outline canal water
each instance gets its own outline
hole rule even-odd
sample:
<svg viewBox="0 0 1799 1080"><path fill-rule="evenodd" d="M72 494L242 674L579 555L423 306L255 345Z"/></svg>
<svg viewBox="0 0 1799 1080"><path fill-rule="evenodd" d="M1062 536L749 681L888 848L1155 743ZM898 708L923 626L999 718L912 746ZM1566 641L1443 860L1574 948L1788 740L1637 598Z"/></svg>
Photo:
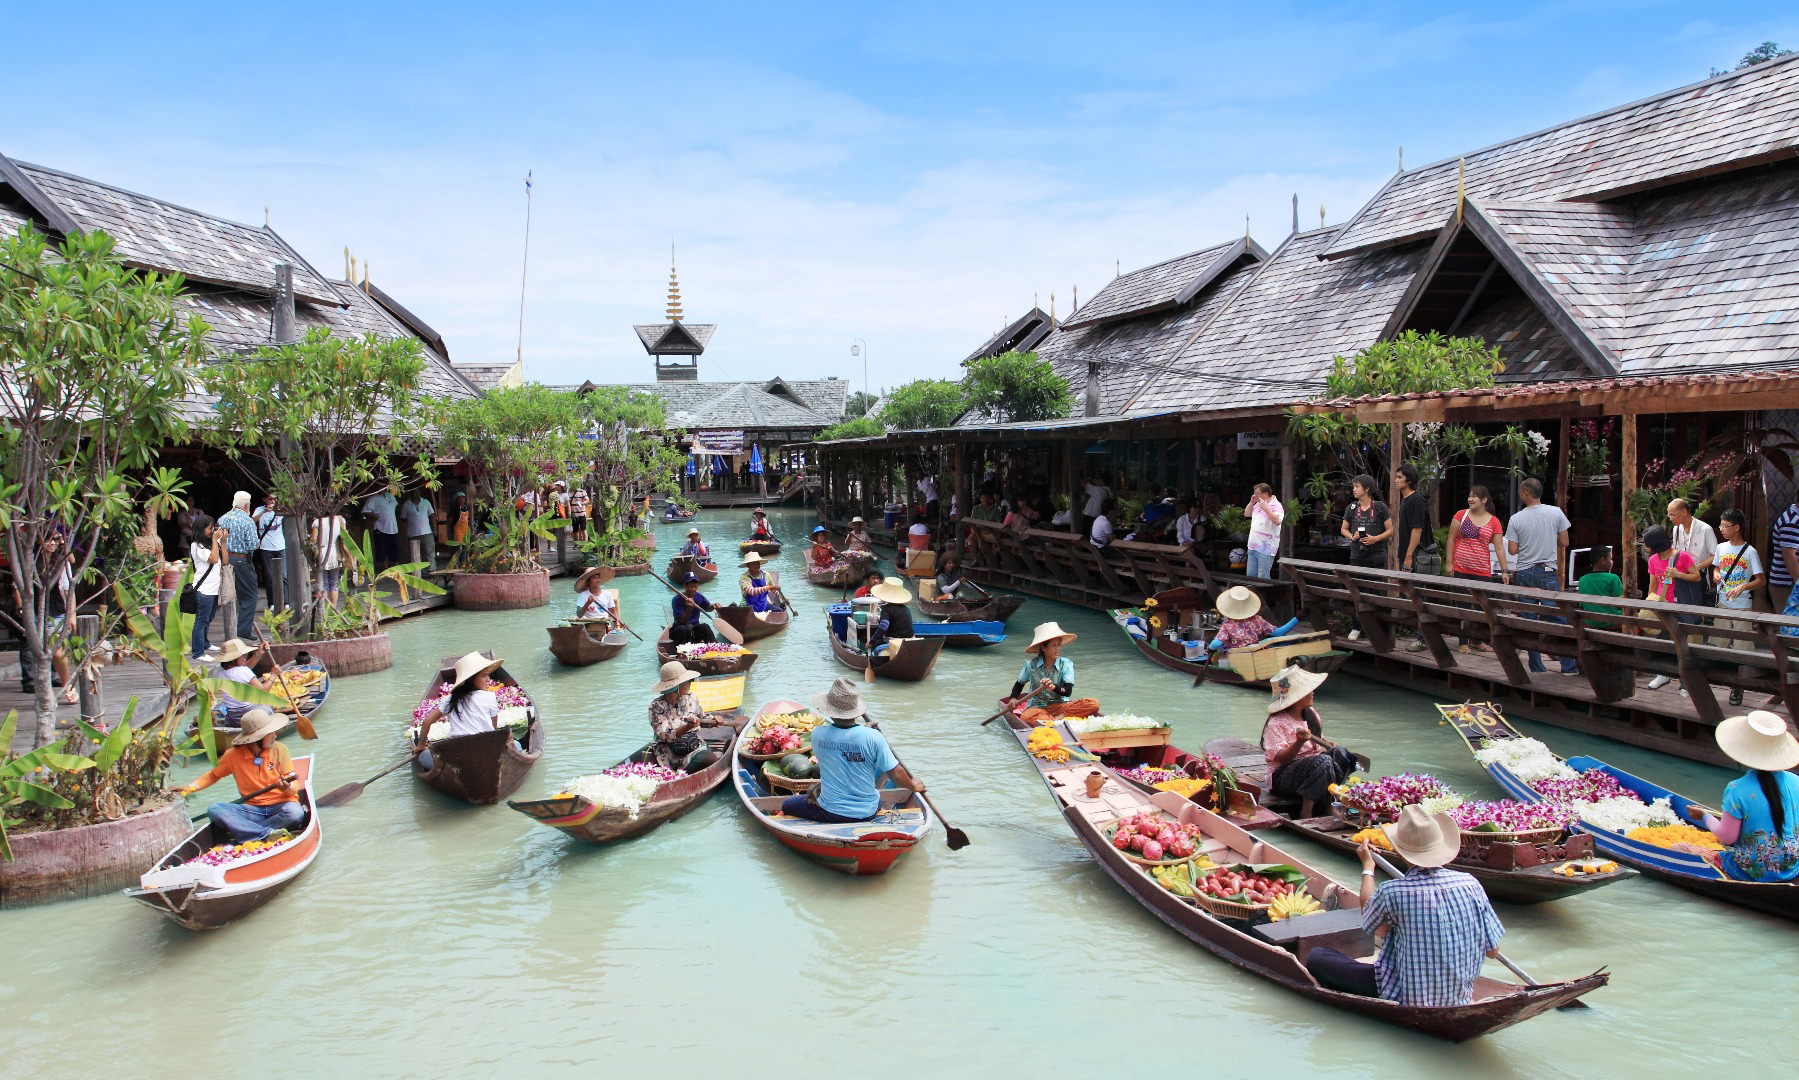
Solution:
<svg viewBox="0 0 1799 1080"><path fill-rule="evenodd" d="M323 855L285 894L241 924L195 935L118 896L0 913L0 1072L13 1077L528 1076L597 1068L605 1075L1086 1076L1146 1073L1338 1077L1694 1075L1720 1063L1791 1059L1799 958L1795 927L1640 878L1554 905L1501 908L1507 954L1541 980L1611 970L1590 1011L1552 1014L1456 1047L1316 1005L1210 956L1149 915L1088 862L1008 734L979 724L1016 676L1031 625L1052 618L1073 632L1078 691L1114 709L1168 719L1184 748L1218 735L1256 737L1264 696L1190 681L1142 661L1103 614L1033 598L1018 613L1001 647L946 653L925 683L877 683L865 692L894 746L973 845L952 854L937 833L886 876L858 881L802 862L751 824L728 789L677 822L617 847L580 846L502 806L473 808L439 797L398 771L325 819ZM439 612L393 624L395 667L338 682L311 744L289 737L293 752L316 752L319 790L366 778L402 754L401 730L440 657L491 648L533 693L546 719L546 750L520 797L611 764L644 742L654 648L636 643L602 666L561 670L546 653L544 627L573 603L567 580L555 581L552 609L490 613ZM1469 795L1499 796L1426 697L1338 675L1318 695L1330 735L1372 756L1376 773L1430 770ZM833 596L803 581L804 513L775 513L788 547L776 560L798 610L791 630L761 643L746 702L811 694L845 671L827 650L820 607ZM1681 792L1714 799L1730 773L1553 729L1531 728L1563 753L1594 752ZM619 579L625 616L651 641L667 609L667 592L651 577ZM744 513L706 512L696 520L720 552L746 532ZM1352 883L1354 861L1276 834L1277 842ZM685 527L658 527L658 571ZM720 601L735 593L733 572L706 590Z"/></svg>

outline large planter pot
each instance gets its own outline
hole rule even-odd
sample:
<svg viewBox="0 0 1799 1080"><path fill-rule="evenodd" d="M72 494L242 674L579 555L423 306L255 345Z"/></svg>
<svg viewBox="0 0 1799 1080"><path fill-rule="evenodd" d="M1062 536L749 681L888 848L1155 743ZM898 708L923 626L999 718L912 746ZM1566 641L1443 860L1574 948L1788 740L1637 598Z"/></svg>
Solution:
<svg viewBox="0 0 1799 1080"><path fill-rule="evenodd" d="M649 562L622 565L614 567L615 575L620 577L627 576L639 576L648 574L652 568Z"/></svg>
<svg viewBox="0 0 1799 1080"><path fill-rule="evenodd" d="M456 607L471 610L499 610L533 608L546 605L549 600L549 574L546 568L534 572L518 574L483 574L460 572L451 575L451 592Z"/></svg>
<svg viewBox="0 0 1799 1080"><path fill-rule="evenodd" d="M9 838L14 860L0 863L0 908L111 894L138 883L140 876L185 839L192 829L185 807L177 800L152 810L115 821L58 830L14 835Z"/></svg>
<svg viewBox="0 0 1799 1080"><path fill-rule="evenodd" d="M293 661L299 652L307 652L314 659L323 663L332 677L356 675L388 669L392 666L392 648L390 635L384 633L368 636L270 645L270 658L279 665Z"/></svg>

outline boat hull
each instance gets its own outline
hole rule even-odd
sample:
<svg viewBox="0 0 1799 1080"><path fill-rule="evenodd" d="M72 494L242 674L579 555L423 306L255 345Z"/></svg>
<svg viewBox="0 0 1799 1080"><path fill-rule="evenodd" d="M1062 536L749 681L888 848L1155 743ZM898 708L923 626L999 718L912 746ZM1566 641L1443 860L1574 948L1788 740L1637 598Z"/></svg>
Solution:
<svg viewBox="0 0 1799 1080"><path fill-rule="evenodd" d="M877 677L906 681L920 681L929 676L944 646L942 638L908 638L899 648L897 654L888 659L876 659L873 670ZM839 662L857 671L867 670L870 661L868 656L844 644L836 635L831 633L827 624L826 632L833 654Z"/></svg>
<svg viewBox="0 0 1799 1080"><path fill-rule="evenodd" d="M779 554L783 542L776 540L770 541L746 541L740 542L740 556L754 552L765 557L771 557Z"/></svg>
<svg viewBox="0 0 1799 1080"><path fill-rule="evenodd" d="M768 637L784 631L791 621L791 612L784 609L774 610L764 613L765 617L760 618L745 605L723 605L716 608L715 616L721 618L738 631L746 642Z"/></svg>
<svg viewBox="0 0 1799 1080"><path fill-rule="evenodd" d="M585 625L564 625L547 628L549 636L549 651L561 663L568 666L586 666L609 660L624 649L629 640L623 631L615 630L596 638Z"/></svg>
<svg viewBox="0 0 1799 1080"><path fill-rule="evenodd" d="M439 793L476 805L493 805L516 791L541 756L544 736L542 723L533 705L523 746L505 729L438 740L427 744L433 761L428 769L414 762L412 771L415 778ZM436 689L452 673L457 657L445 657L421 698L421 702L434 696ZM491 678L504 685L519 685L503 667L493 671Z"/></svg>
<svg viewBox="0 0 1799 1080"><path fill-rule="evenodd" d="M679 657L669 635L669 628L665 627L656 644L659 662L678 661L688 668L702 675L734 674L748 671L758 659L758 653L750 652L735 656L690 659Z"/></svg>
<svg viewBox="0 0 1799 1080"><path fill-rule="evenodd" d="M633 819L623 808L598 806L578 796L560 796L542 800L510 801L507 805L543 825L554 828L575 839L599 845L642 835L700 805L730 778L735 759L735 740L742 718L740 713L730 718L734 723L701 730L708 744L720 752L719 759L701 771L661 786ZM626 760L640 760L654 750L651 742Z"/></svg>
<svg viewBox="0 0 1799 1080"><path fill-rule="evenodd" d="M921 597L916 600L918 608L923 614L949 622L972 621L994 621L1005 624L1027 599L1022 596L1005 594L994 596L988 601L979 604L960 601L947 601L927 600Z"/></svg>
<svg viewBox="0 0 1799 1080"><path fill-rule="evenodd" d="M1191 661L1163 652L1147 639L1140 639L1125 630L1127 637L1140 654L1159 666L1196 678L1201 677L1208 682L1229 686L1238 686L1267 691L1270 683L1265 679L1247 679L1233 670L1219 657L1209 664L1205 661ZM1313 673L1329 674L1341 668L1352 655L1347 650L1335 650L1322 654L1295 658L1294 666ZM1116 621L1122 614L1141 613L1128 609L1115 609L1110 613Z"/></svg>
<svg viewBox="0 0 1799 1080"><path fill-rule="evenodd" d="M706 583L714 580L718 574L718 568L715 563L703 562L691 556L676 556L670 559L667 568L667 577L672 582L679 583L685 580L685 574L694 573L700 583Z"/></svg>

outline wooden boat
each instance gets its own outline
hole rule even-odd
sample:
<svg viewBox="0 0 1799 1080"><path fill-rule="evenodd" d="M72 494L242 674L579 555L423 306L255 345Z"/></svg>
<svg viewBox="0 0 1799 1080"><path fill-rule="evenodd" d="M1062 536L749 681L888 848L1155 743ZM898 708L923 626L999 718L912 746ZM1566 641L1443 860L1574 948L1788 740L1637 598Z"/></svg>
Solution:
<svg viewBox="0 0 1799 1080"><path fill-rule="evenodd" d="M428 769L415 762L412 770L418 779L440 793L477 805L495 804L517 790L543 751L543 727L534 704L528 706L528 724L522 746L506 727L491 731L436 740L427 744L432 760ZM438 696L452 677L457 657L446 657L428 685L420 703ZM489 676L501 685L518 686L516 680L501 666Z"/></svg>
<svg viewBox="0 0 1799 1080"><path fill-rule="evenodd" d="M547 628L550 640L549 651L560 662L569 666L585 666L605 661L622 651L630 639L622 629L609 629L598 635L593 633L595 624L575 622Z"/></svg>
<svg viewBox="0 0 1799 1080"><path fill-rule="evenodd" d="M665 506L661 515L664 523L674 523L691 519L695 516L695 510L684 510L669 506Z"/></svg>
<svg viewBox="0 0 1799 1080"><path fill-rule="evenodd" d="M1030 756L1064 820L1108 876L1149 911L1202 948L1235 965L1315 1001L1451 1041L1461 1041L1500 1030L1580 997L1610 981L1603 970L1582 978L1530 987L1483 977L1475 981L1473 1002L1459 1006L1409 1006L1378 998L1343 993L1321 985L1303 964L1311 948L1327 945L1353 957L1366 957L1374 951L1373 939L1361 930L1357 890L1338 884L1300 860L1222 818L1168 791L1151 797L1126 784L1111 782L1096 801L1086 798L1082 781L1093 766L1082 763L1052 763ZM1179 821L1197 825L1205 837L1200 849L1218 863L1287 864L1307 876L1306 890L1327 909L1323 912L1258 926L1217 914L1163 888L1143 867L1112 848L1101 831L1115 820L1152 807ZM1013 717L1006 718L1022 750L1032 729ZM1074 741L1063 727L1064 742Z"/></svg>
<svg viewBox="0 0 1799 1080"><path fill-rule="evenodd" d="M314 721L327 700L331 687L331 680L328 670L323 664L311 660L303 664L296 660L280 666L280 671L290 674L308 674L315 672L317 681L309 692L303 696L298 705L299 714ZM226 717L215 717L212 727L215 753L222 753L242 731L237 719L251 706L228 705ZM198 735L197 724L189 728L190 735ZM282 735L294 730L291 725Z"/></svg>
<svg viewBox="0 0 1799 1080"><path fill-rule="evenodd" d="M893 641L887 656L874 658L874 670L876 676L903 681L920 681L929 675L944 646L944 639L940 637L912 637ZM869 667L869 656L844 642L827 625L826 629L832 652L838 661L855 670L862 671Z"/></svg>
<svg viewBox="0 0 1799 1080"><path fill-rule="evenodd" d="M993 621L1004 625L1025 601L1026 597L1006 594L993 596L985 601L970 601L927 599L921 595L915 601L919 611L925 615L951 622L976 621L984 622Z"/></svg>
<svg viewBox="0 0 1799 1080"><path fill-rule="evenodd" d="M569 836L597 844L630 838L648 832L698 806L728 779L734 766L736 737L745 720L741 710L734 709L727 713L708 715L709 723L701 728L701 738L720 755L716 761L699 771L660 785L633 818L624 808L600 806L578 795L562 794L539 800L508 801L508 806L542 824L562 831ZM655 761L653 740L622 761Z"/></svg>
<svg viewBox="0 0 1799 1080"><path fill-rule="evenodd" d="M288 843L216 866L190 862L216 846L234 843L228 834L207 821L142 875L139 888L125 890L125 894L192 930L214 929L243 917L271 900L310 866L321 848L322 835L318 813L312 802L312 755L292 759L298 796L307 813L305 822Z"/></svg>
<svg viewBox="0 0 1799 1080"><path fill-rule="evenodd" d="M871 554L866 557L848 559L840 558L822 569L815 566L807 559L806 574L808 582L821 587L844 588L859 584L875 560Z"/></svg>
<svg viewBox="0 0 1799 1080"><path fill-rule="evenodd" d="M714 614L740 632L746 642L768 637L784 631L791 621L791 612L785 609L771 610L759 616L745 605L719 605Z"/></svg>
<svg viewBox="0 0 1799 1080"><path fill-rule="evenodd" d="M690 572L695 574L699 582L704 583L714 580L718 574L718 568L715 563L701 560L693 556L677 555L670 559L667 568L667 576L669 581L679 584L685 580L685 576Z"/></svg>
<svg viewBox="0 0 1799 1080"><path fill-rule="evenodd" d="M703 675L715 675L747 672L757 660L758 654L753 651L734 656L717 656L694 659L680 657L670 638L670 628L666 626L655 644L660 662L679 661L689 668Z"/></svg>
<svg viewBox="0 0 1799 1080"><path fill-rule="evenodd" d="M1107 611L1140 654L1162 667L1193 677L1203 676L1206 681L1226 685L1268 690L1268 677L1247 678L1232 667L1229 657L1234 650L1224 650L1222 657L1214 657L1211 662L1186 659L1182 645L1158 634L1142 637L1133 632L1132 618L1145 625L1149 621L1140 608L1118 608ZM1304 670L1328 674L1341 668L1352 655L1348 650L1331 650L1313 655L1293 656L1290 663ZM1287 639L1272 639L1258 644L1258 648L1264 648ZM1288 636L1312 638L1324 633Z"/></svg>
<svg viewBox="0 0 1799 1080"><path fill-rule="evenodd" d="M1592 836L1596 847L1606 855L1645 874L1712 898L1790 920L1799 920L1799 882L1754 882L1727 878L1700 857L1632 839L1623 833L1581 822L1577 827ZM1480 703L1464 705L1438 705L1439 710L1472 751L1499 740L1522 737L1494 704ZM1683 823L1686 807L1697 803L1587 755L1563 759L1569 767L1582 772L1599 768L1646 802L1666 797ZM1510 796L1524 802L1543 802L1542 796L1502 764L1482 766Z"/></svg>
<svg viewBox="0 0 1799 1080"><path fill-rule="evenodd" d="M946 648L970 648L987 647L1003 643L1006 639L1003 624L995 621L926 623L915 621L913 626L914 636L942 639Z"/></svg>
<svg viewBox="0 0 1799 1080"><path fill-rule="evenodd" d="M759 763L736 757L733 764L733 782L739 798L752 817L779 842L809 860L845 874L867 876L884 873L934 826L929 807L911 790L891 787L882 790L882 809L869 821L837 824L824 824L778 814L784 796L769 791ZM807 707L797 702L784 700L765 703L755 717L803 710Z"/></svg>
<svg viewBox="0 0 1799 1080"><path fill-rule="evenodd" d="M764 540L766 541L746 540L739 542L740 556L754 552L765 557L770 557L779 554L783 543L777 539Z"/></svg>

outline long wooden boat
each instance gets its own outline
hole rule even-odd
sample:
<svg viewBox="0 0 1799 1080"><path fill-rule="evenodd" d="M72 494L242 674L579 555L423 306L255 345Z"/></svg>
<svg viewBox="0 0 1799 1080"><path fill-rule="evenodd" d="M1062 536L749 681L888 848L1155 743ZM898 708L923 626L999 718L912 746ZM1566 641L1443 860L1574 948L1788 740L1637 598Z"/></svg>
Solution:
<svg viewBox="0 0 1799 1080"><path fill-rule="evenodd" d="M1623 833L1582 822L1577 827L1592 836L1596 847L1610 857L1645 874L1712 898L1790 920L1799 920L1799 882L1754 882L1726 877L1699 856L1632 839ZM1473 752L1495 741L1522 737L1494 704L1480 703L1463 705L1439 705L1438 709ZM1686 806L1701 804L1586 755L1562 759L1575 771L1602 770L1647 803L1665 797L1684 823ZM1542 802L1544 798L1502 764L1482 766L1510 796L1524 802Z"/></svg>
<svg viewBox="0 0 1799 1080"><path fill-rule="evenodd" d="M233 844L231 837L208 821L142 875L139 888L125 890L125 894L192 930L214 929L241 918L271 900L313 863L323 843L319 815L312 801L312 755L293 758L297 794L306 812L306 821L287 843L216 866L192 862L217 846Z"/></svg>
<svg viewBox="0 0 1799 1080"><path fill-rule="evenodd" d="M1461 1041L1497 1031L1578 998L1610 981L1603 970L1581 978L1531 987L1484 977L1475 980L1473 1002L1458 1006L1413 1006L1326 988L1303 966L1310 949L1325 945L1356 958L1372 955L1375 942L1360 928L1359 895L1291 855L1169 791L1151 797L1126 784L1111 782L1097 800L1086 798L1083 782L1092 765L1048 762L1029 756L1069 827L1108 876L1149 911L1202 948L1235 965L1315 1001L1451 1041ZM1287 864L1307 876L1306 890L1327 910L1253 928L1243 921L1218 915L1163 888L1139 865L1114 849L1101 831L1114 820L1154 807L1173 820L1197 825L1205 836L1201 850L1218 863ZM1032 729L1012 717L1006 719L1023 750ZM1064 742L1074 742L1063 727Z"/></svg>
<svg viewBox="0 0 1799 1080"><path fill-rule="evenodd" d="M685 575L691 572L696 575L698 582L705 583L714 580L719 572L716 564L693 556L678 555L671 558L667 566L667 576L669 581L679 584L685 580Z"/></svg>
<svg viewBox="0 0 1799 1080"><path fill-rule="evenodd" d="M542 824L555 828L576 839L601 844L641 835L697 807L728 779L734 766L735 741L745 719L741 710L734 709L727 713L709 715L700 733L707 745L719 753L718 759L697 772L661 784L633 818L624 808L601 806L578 795L562 794L539 800L508 801L508 806ZM655 760L653 740L619 763Z"/></svg>
<svg viewBox="0 0 1799 1080"><path fill-rule="evenodd" d="M737 757L733 764L733 782L740 800L753 819L783 845L814 863L854 876L870 876L885 873L934 826L928 805L911 790L891 787L883 789L881 810L870 820L850 823L825 824L779 814L784 796L773 793L767 787L759 763ZM808 707L792 700L772 701L757 710L756 721L763 716L804 710Z"/></svg>
<svg viewBox="0 0 1799 1080"><path fill-rule="evenodd" d="M920 596L915 601L919 611L926 615L951 622L974 621L993 621L1004 625L1026 600L1025 596L1001 594L984 601L945 600L929 599Z"/></svg>
<svg viewBox="0 0 1799 1080"><path fill-rule="evenodd" d="M530 718L522 746L508 728L436 740L427 745L433 761L428 769L415 762L412 770L416 778L440 793L480 806L496 803L516 791L543 752L543 726L534 704L527 706ZM451 681L457 657L446 657L428 684L420 703L441 695L443 686ZM489 676L502 685L519 686L515 679L501 666Z"/></svg>
<svg viewBox="0 0 1799 1080"><path fill-rule="evenodd" d="M296 660L280 666L279 671L289 674L305 674L317 680L297 704L297 712L310 720L315 720L329 696L332 681L327 668L317 661L300 662ZM226 717L215 717L212 727L216 755L223 752L241 732L241 726L236 722L243 712L252 706L227 705ZM191 735L198 735L197 724L189 728ZM290 726L283 734L295 730Z"/></svg>
<svg viewBox="0 0 1799 1080"><path fill-rule="evenodd" d="M670 627L665 626L656 644L659 661L664 663L677 660L690 669L704 675L730 674L748 671L756 661L759 655L752 651L732 656L714 656L692 659L679 656L670 638Z"/></svg>
<svg viewBox="0 0 1799 1080"><path fill-rule="evenodd" d="M944 638L911 637L893 642L888 654L874 659L874 673L879 677L905 681L921 681L929 675L944 646ZM868 669L870 662L868 655L845 644L836 634L832 633L827 622L826 631L833 654L838 661L859 672Z"/></svg>
<svg viewBox="0 0 1799 1080"><path fill-rule="evenodd" d="M745 539L739 543L740 557L754 552L765 557L770 557L779 554L783 543L777 539L773 539L762 541Z"/></svg>
<svg viewBox="0 0 1799 1080"><path fill-rule="evenodd" d="M571 623L547 628L550 640L549 651L560 662L569 666L585 666L609 660L623 650L630 640L624 630L612 629L600 635L593 634L591 624Z"/></svg>
<svg viewBox="0 0 1799 1080"><path fill-rule="evenodd" d="M772 609L759 616L745 605L719 605L714 613L738 631L746 642L768 637L784 631L791 621L791 612L786 609Z"/></svg>
<svg viewBox="0 0 1799 1080"><path fill-rule="evenodd" d="M682 510L669 506L665 506L661 515L664 523L674 523L691 519L695 516L695 510Z"/></svg>
<svg viewBox="0 0 1799 1080"><path fill-rule="evenodd" d="M1143 618L1143 610L1136 608L1118 608L1107 611L1139 653L1159 666L1193 677L1203 676L1205 681L1231 686L1240 686L1267 691L1270 687L1267 678L1248 679L1232 669L1228 661L1229 649L1208 663L1204 660L1188 660L1178 645L1163 638L1140 637L1131 632L1130 617ZM1352 655L1348 650L1332 650L1318 655L1295 657L1292 663L1304 670L1328 674L1342 667Z"/></svg>
<svg viewBox="0 0 1799 1080"><path fill-rule="evenodd" d="M873 564L874 558L870 556L847 559L841 558L822 568L816 567L808 558L806 569L807 581L814 585L823 587L844 588L858 584Z"/></svg>

